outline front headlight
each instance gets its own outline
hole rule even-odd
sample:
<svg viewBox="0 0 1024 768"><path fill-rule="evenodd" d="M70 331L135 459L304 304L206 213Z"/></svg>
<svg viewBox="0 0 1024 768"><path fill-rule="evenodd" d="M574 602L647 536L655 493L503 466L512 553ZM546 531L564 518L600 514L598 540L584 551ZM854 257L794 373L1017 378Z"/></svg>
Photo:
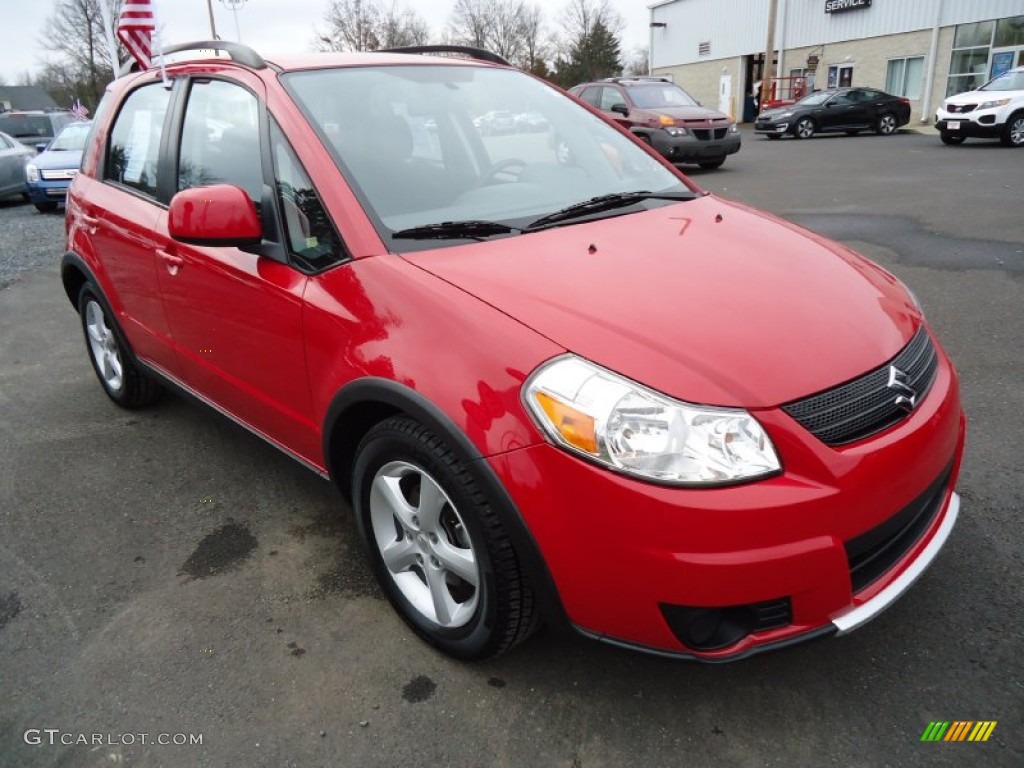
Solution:
<svg viewBox="0 0 1024 768"><path fill-rule="evenodd" d="M730 125L730 132L734 133L738 133L739 129L737 124L734 123Z"/></svg>
<svg viewBox="0 0 1024 768"><path fill-rule="evenodd" d="M794 114L793 113L792 111L787 111L777 115L777 117L782 118L790 117Z"/></svg>
<svg viewBox="0 0 1024 768"><path fill-rule="evenodd" d="M996 108L1004 106L1010 103L1012 99L1010 98L1004 98L1002 99L990 100L979 104L978 109Z"/></svg>
<svg viewBox="0 0 1024 768"><path fill-rule="evenodd" d="M678 485L714 485L749 480L777 472L781 466L770 439L753 416L745 410L694 405L681 402L575 356L567 355L547 362L534 373L523 387L523 399L535 420L554 443L612 469L658 483Z"/></svg>
<svg viewBox="0 0 1024 768"><path fill-rule="evenodd" d="M677 137L686 135L687 129L682 127L668 126L664 128L665 132L669 134L670 136Z"/></svg>
<svg viewBox="0 0 1024 768"><path fill-rule="evenodd" d="M35 164L29 163L25 165L25 171L27 180L34 183L39 181L40 179L38 168Z"/></svg>

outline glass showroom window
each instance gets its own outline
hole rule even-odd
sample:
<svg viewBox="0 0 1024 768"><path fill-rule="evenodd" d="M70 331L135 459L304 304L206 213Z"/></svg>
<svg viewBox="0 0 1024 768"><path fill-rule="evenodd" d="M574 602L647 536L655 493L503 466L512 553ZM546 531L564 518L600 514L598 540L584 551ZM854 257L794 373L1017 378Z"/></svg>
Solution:
<svg viewBox="0 0 1024 768"><path fill-rule="evenodd" d="M922 79L924 56L888 60L885 90L891 94L907 98L911 100L918 100L921 96Z"/></svg>
<svg viewBox="0 0 1024 768"><path fill-rule="evenodd" d="M958 25L955 35L946 92L947 96L975 89L986 82L989 57L995 25L994 20L970 24Z"/></svg>

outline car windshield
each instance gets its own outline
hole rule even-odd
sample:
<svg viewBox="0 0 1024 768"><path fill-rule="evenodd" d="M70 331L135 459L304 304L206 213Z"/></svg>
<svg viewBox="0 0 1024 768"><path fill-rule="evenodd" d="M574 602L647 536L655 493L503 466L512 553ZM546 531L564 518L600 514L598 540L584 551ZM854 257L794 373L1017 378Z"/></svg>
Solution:
<svg viewBox="0 0 1024 768"><path fill-rule="evenodd" d="M811 94L796 102L796 104L807 106L815 106L823 104L836 94L834 93L836 92L824 91Z"/></svg>
<svg viewBox="0 0 1024 768"><path fill-rule="evenodd" d="M514 70L466 65L418 65L307 70L286 75L282 78L386 240L397 231L450 222L498 222L518 229L538 218L597 196L638 191L690 193L673 173L600 118L540 81ZM523 114L536 116L529 122L511 120L500 130L478 116L512 117ZM394 250L413 250L425 245L396 239ZM637 204L648 208L672 203L664 199L645 199ZM624 211L615 210L602 215L617 215Z"/></svg>
<svg viewBox="0 0 1024 768"><path fill-rule="evenodd" d="M697 101L690 96L687 92L678 86L670 83L663 83L628 87L629 94L635 106L646 109L670 107L698 106Z"/></svg>
<svg viewBox="0 0 1024 768"><path fill-rule="evenodd" d="M47 138L53 135L50 119L44 115L0 115L0 131L20 139L34 137Z"/></svg>
<svg viewBox="0 0 1024 768"><path fill-rule="evenodd" d="M83 149L90 130L91 124L82 122L70 125L63 130L51 144L47 149L51 151L79 151Z"/></svg>
<svg viewBox="0 0 1024 768"><path fill-rule="evenodd" d="M1024 90L1024 71L1012 71L1006 72L977 89L980 91L1019 91Z"/></svg>

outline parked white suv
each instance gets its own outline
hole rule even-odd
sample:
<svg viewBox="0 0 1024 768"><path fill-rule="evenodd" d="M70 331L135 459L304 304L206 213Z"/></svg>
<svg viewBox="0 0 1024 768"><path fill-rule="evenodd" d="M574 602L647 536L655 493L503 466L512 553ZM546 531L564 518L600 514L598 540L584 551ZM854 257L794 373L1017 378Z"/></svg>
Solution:
<svg viewBox="0 0 1024 768"><path fill-rule="evenodd" d="M946 144L961 144L967 137L988 138L999 138L1007 146L1024 147L1024 67L1017 67L1001 74L975 90L949 97L936 112L936 127L940 133L941 140Z"/></svg>

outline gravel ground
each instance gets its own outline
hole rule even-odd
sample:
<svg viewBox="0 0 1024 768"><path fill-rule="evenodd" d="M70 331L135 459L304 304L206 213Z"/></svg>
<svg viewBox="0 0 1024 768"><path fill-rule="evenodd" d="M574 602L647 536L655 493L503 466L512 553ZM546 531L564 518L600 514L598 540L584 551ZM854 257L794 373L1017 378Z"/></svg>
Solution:
<svg viewBox="0 0 1024 768"><path fill-rule="evenodd" d="M11 199L0 201L0 289L6 288L18 279L20 273L39 268L57 267L63 254L63 230L64 216L62 207L57 213L47 214L40 213L30 204Z"/></svg>

